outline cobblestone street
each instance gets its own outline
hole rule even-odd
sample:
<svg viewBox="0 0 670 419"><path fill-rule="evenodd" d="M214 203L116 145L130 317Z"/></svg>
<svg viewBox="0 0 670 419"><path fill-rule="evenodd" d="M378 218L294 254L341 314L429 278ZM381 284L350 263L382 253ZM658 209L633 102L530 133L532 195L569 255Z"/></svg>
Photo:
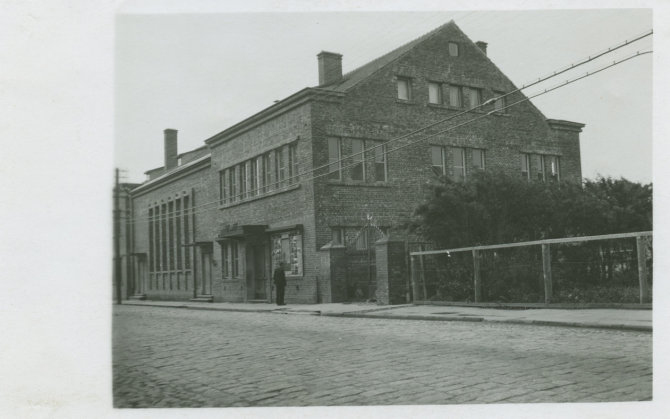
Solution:
<svg viewBox="0 0 670 419"><path fill-rule="evenodd" d="M650 400L652 396L652 334L645 332L466 322L413 321L386 319L339 318L304 315L202 311L151 307L115 306L113 321L113 386L115 407L178 407L379 405L623 401Z"/></svg>

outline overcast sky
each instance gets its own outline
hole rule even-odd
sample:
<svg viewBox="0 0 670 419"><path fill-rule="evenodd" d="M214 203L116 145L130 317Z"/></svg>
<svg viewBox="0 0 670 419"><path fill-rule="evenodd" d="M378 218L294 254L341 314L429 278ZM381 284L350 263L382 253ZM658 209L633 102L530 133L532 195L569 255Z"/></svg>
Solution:
<svg viewBox="0 0 670 419"><path fill-rule="evenodd" d="M129 181L144 180L143 171L163 165L163 128L179 129L179 153L201 146L204 140L305 87L318 85L317 55L322 49L343 54L343 71L347 72L453 19L472 40L488 42L488 56L518 87L652 29L652 12L648 9L557 10L545 11L377 12L141 14L127 6L116 18L116 165L127 170ZM594 179L598 174L645 182L651 182L652 110L652 55L647 55L533 100L547 118L570 120L587 124L581 136L583 177ZM649 37L544 84L544 89L638 51L652 49L653 38ZM541 90L539 86L525 91L528 95Z"/></svg>

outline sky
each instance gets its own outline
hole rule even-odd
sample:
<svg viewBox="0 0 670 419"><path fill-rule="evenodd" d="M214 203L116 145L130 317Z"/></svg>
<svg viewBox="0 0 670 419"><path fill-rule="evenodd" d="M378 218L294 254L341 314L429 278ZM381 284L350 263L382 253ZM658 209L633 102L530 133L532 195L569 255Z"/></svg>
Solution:
<svg viewBox="0 0 670 419"><path fill-rule="evenodd" d="M142 181L146 170L163 165L163 129L172 128L179 130L179 153L204 145L204 140L301 89L318 84L317 55L322 50L343 53L343 72L348 72L453 19L471 40L488 42L488 56L517 87L652 30L652 9L526 10L491 11L315 12L153 13L130 2L120 9L115 21L115 164L125 170L127 181ZM648 54L532 100L547 118L569 120L587 124L581 135L583 177L592 179L600 175L647 183L652 181L652 56ZM598 60L523 92L530 95L640 51L652 49L654 39L650 36Z"/></svg>

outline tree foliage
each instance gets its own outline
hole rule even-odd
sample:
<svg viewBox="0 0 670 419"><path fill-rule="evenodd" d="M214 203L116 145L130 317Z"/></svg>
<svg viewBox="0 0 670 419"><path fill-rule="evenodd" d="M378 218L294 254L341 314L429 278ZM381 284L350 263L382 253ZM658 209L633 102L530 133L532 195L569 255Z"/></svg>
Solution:
<svg viewBox="0 0 670 419"><path fill-rule="evenodd" d="M481 172L470 177L467 182L455 182L448 180L433 188L431 196L416 209L412 228L441 248L452 248L466 246L516 242L554 238L652 230L652 186L631 182L625 179L599 178L595 180L587 180L582 184L529 182L523 179L497 173Z"/></svg>

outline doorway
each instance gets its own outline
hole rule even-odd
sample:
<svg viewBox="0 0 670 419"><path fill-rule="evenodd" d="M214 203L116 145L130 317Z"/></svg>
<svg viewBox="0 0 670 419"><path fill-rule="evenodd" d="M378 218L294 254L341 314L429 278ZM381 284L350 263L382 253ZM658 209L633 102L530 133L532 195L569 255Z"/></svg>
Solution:
<svg viewBox="0 0 670 419"><path fill-rule="evenodd" d="M250 287L253 291L253 299L258 300L268 300L268 271L266 263L267 262L266 251L266 246L262 245L256 245L251 247L253 256L253 268Z"/></svg>

